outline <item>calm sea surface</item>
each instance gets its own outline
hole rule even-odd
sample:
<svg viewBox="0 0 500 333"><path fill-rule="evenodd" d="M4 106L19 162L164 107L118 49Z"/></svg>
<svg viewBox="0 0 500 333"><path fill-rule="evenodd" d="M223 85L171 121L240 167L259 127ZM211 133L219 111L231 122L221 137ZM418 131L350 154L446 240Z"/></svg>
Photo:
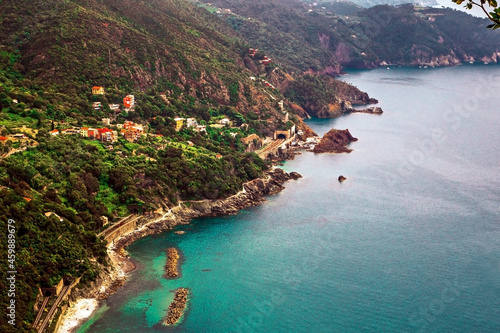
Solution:
<svg viewBox="0 0 500 333"><path fill-rule="evenodd" d="M167 233L142 239L128 248L139 269L133 273L124 288L109 298L80 332L457 332L500 332L500 66L487 65L432 69L395 68L353 72L343 78L378 99L385 113L381 115L354 114L331 120L311 120L307 122L320 136L332 128L347 129L360 140L350 145L355 150L350 154L315 154L304 152L294 160L286 162L285 170L301 172L304 178L286 183L286 189L260 206L247 209L236 216L194 220L191 225L177 228L187 232L183 235ZM187 286L191 291L188 309L181 323L175 328L157 327L173 298L172 290ZM164 280L165 248L177 246L183 253L182 277L177 280ZM348 180L341 184L336 179L342 173Z"/></svg>

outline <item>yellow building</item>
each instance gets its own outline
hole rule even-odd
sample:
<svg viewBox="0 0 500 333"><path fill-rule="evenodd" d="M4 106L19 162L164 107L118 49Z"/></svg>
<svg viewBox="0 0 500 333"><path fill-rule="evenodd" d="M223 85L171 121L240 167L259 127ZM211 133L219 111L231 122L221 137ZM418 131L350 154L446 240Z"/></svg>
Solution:
<svg viewBox="0 0 500 333"><path fill-rule="evenodd" d="M94 86L92 89L92 94L97 95L103 95L104 93L104 87L98 86Z"/></svg>
<svg viewBox="0 0 500 333"><path fill-rule="evenodd" d="M175 130L177 131L181 130L184 124L184 122L185 118L175 118L174 120L176 124L175 126Z"/></svg>

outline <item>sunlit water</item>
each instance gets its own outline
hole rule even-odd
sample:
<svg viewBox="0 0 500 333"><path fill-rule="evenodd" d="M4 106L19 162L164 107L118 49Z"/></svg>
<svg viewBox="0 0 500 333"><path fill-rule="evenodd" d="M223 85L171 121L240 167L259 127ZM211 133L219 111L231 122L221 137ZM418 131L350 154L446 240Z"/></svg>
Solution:
<svg viewBox="0 0 500 333"><path fill-rule="evenodd" d="M360 140L351 144L352 154L315 154L304 152L293 161L286 162L285 170L300 172L305 178L287 183L285 190L258 207L246 209L236 216L196 220L190 225L177 228L187 232L183 235L168 233L141 239L127 249L139 266L123 289L104 302L100 310L80 331L95 332L485 332L500 332L500 110L498 98L500 90L500 67L488 66L466 66L430 70L401 68L354 72L342 78L379 99L384 115L354 114L333 120L312 120L307 123L321 135L333 127L347 129ZM173 296L172 290L187 286L191 291L188 309L181 323L175 329L158 326ZM177 246L183 253L182 277L177 280L164 280L165 248ZM341 174L348 178L342 185L336 179Z"/></svg>

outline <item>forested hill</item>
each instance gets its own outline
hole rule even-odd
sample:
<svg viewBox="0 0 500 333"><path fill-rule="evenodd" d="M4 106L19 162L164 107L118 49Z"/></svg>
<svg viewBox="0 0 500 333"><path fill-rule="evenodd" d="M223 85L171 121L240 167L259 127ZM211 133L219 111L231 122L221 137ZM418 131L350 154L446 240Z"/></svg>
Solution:
<svg viewBox="0 0 500 333"><path fill-rule="evenodd" d="M264 48L273 56L282 59L283 63L301 71L340 73L341 67L370 68L386 64L409 65L425 65L436 66L457 64L463 62L497 62L500 50L500 34L487 30L488 21L451 9L437 9L406 5L397 6L381 5L366 9L347 3L338 4L328 1L318 1L316 7L310 2L302 2L298 0L256 1L228 0L209 0L213 8L250 42L257 47Z"/></svg>
<svg viewBox="0 0 500 333"><path fill-rule="evenodd" d="M56 285L64 275L81 277L83 286L95 279L107 266L105 244L95 236L104 226L105 220L116 221L133 209L152 216L159 209L168 209L183 200L215 199L226 197L239 191L243 182L260 177L269 164L252 153L242 139L271 136L275 130L288 130L294 125L307 130L295 111L307 116L298 104L308 102L293 89L321 94L321 103L341 105L337 95L368 103L368 96L347 84L328 78L294 76L275 63L262 64L263 52L251 58L248 43L222 19L184 0L73 0L37 0L23 1L1 0L0 6L0 224L4 231L9 218L16 221L16 269L20 278L16 285L16 332L29 332L35 315L33 307L39 287ZM0 287L6 291L7 261L3 260ZM0 324L0 332L13 331L3 315ZM0 242L0 253L7 254L7 242ZM0 305L5 310L8 300L3 292ZM129 95L134 95L134 107L125 107L131 100ZM278 90L268 80L281 85ZM279 103L284 100L283 111Z"/></svg>

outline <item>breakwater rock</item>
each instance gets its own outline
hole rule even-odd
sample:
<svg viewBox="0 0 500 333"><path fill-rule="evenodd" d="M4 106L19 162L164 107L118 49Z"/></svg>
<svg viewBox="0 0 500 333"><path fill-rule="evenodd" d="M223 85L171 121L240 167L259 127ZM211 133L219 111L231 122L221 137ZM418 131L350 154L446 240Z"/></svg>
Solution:
<svg viewBox="0 0 500 333"><path fill-rule="evenodd" d="M170 278L175 278L179 276L178 267L179 254L176 248L168 248L167 253L167 262L165 266L165 277Z"/></svg>
<svg viewBox="0 0 500 333"><path fill-rule="evenodd" d="M348 129L342 130L332 129L324 135L320 142L314 147L313 152L316 153L350 153L352 150L346 147L351 142L359 140L353 137L350 133Z"/></svg>
<svg viewBox="0 0 500 333"><path fill-rule="evenodd" d="M187 288L178 288L176 292L174 300L170 305L166 316L163 322L164 325L169 326L176 324L184 313L185 308L187 301L187 297L189 292Z"/></svg>

